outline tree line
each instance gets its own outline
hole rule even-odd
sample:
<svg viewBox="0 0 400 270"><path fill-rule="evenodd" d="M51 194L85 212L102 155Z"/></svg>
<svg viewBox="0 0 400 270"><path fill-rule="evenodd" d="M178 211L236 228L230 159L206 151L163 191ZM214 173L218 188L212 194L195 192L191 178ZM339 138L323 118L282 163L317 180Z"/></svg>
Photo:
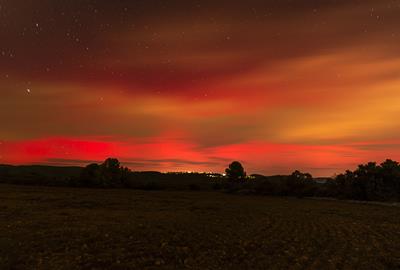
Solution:
<svg viewBox="0 0 400 270"><path fill-rule="evenodd" d="M311 174L295 171L289 175L266 176L257 174L247 175L245 170L241 163L237 161L232 162L225 170L225 174L211 173L162 173L153 171L147 172L136 172L122 166L116 158L109 158L100 164L90 164L83 168L73 167L68 168L45 166L14 166L0 165L0 183L39 185L108 188L125 188L151 190L171 189L178 190L219 190L230 193L278 196L316 197L331 197L345 199L384 201L400 201L400 166L398 162L389 159L379 164L372 162L360 165L353 171L349 170L325 181L317 181Z"/></svg>

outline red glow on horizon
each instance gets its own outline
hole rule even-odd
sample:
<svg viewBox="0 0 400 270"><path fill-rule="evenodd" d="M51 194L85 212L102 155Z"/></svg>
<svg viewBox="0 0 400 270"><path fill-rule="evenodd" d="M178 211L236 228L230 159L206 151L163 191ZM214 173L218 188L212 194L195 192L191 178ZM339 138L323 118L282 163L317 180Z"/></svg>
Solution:
<svg viewBox="0 0 400 270"><path fill-rule="evenodd" d="M206 171L223 172L229 161L238 160L242 161L250 173L277 174L285 174L297 169L305 171L311 171L318 176L328 176L353 168L358 164L368 161L370 157L379 156L381 160L387 158L383 152L366 151L359 148L358 144L345 146L329 145L324 146L310 145L278 144L255 142L214 147L210 147L203 149L191 144L154 138L153 142L83 140L71 138L46 138L48 139L7 142L2 142L0 163L15 164L39 164L84 166L92 162L100 162L109 157L116 157L125 165L134 170L187 171Z"/></svg>

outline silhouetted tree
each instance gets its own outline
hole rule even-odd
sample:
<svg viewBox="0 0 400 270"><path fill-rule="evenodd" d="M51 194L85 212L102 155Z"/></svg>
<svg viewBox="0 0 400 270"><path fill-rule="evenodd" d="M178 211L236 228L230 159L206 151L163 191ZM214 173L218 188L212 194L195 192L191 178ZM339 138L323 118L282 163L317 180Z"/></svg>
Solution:
<svg viewBox="0 0 400 270"><path fill-rule="evenodd" d="M335 180L333 181L328 182L327 185L329 189L329 191L328 195L331 196L342 198L348 198L353 197L353 188L352 183L354 178L354 174L351 170L346 170L345 174L340 174L336 176Z"/></svg>
<svg viewBox="0 0 400 270"><path fill-rule="evenodd" d="M382 191L384 194L384 199L393 199L400 200L400 166L398 162L388 159L386 161L380 164L381 168L381 175L383 183L383 186Z"/></svg>
<svg viewBox="0 0 400 270"><path fill-rule="evenodd" d="M110 172L111 173L118 173L121 167L120 162L119 163L118 159L113 158L109 158L105 160L101 166L106 170Z"/></svg>
<svg viewBox="0 0 400 270"><path fill-rule="evenodd" d="M245 180L246 176L245 170L244 169L241 163L237 161L233 161L225 171L228 178L232 181L241 181Z"/></svg>
<svg viewBox="0 0 400 270"><path fill-rule="evenodd" d="M313 179L311 174L307 173L301 173L301 172L297 170L291 174L287 179L286 181L287 191L288 195L293 195L299 197L308 196L312 196L314 192L315 185L315 181Z"/></svg>
<svg viewBox="0 0 400 270"><path fill-rule="evenodd" d="M374 162L359 165L355 171L346 171L346 173L338 175L329 187L331 192L334 196L362 200L400 200L400 168L399 163L388 159L379 165Z"/></svg>
<svg viewBox="0 0 400 270"><path fill-rule="evenodd" d="M113 158L107 158L101 165L95 164L91 164L85 167L82 171L80 178L81 185L88 186L111 187L119 187L124 186L126 181L129 176L130 171L128 168L122 167L117 159Z"/></svg>
<svg viewBox="0 0 400 270"><path fill-rule="evenodd" d="M93 163L86 166L82 171L80 177L80 185L87 187L93 186L97 186L101 185L102 181L102 179L100 167L98 164Z"/></svg>

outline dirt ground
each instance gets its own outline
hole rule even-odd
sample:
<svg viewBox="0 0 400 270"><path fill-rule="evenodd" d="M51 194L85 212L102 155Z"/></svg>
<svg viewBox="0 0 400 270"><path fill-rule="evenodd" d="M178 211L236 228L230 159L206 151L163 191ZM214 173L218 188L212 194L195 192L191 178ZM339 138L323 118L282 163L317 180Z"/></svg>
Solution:
<svg viewBox="0 0 400 270"><path fill-rule="evenodd" d="M233 195L216 192L199 192L144 191L31 187L0 185L0 269L238 269L400 269L400 208L378 205L367 205L336 201Z"/></svg>

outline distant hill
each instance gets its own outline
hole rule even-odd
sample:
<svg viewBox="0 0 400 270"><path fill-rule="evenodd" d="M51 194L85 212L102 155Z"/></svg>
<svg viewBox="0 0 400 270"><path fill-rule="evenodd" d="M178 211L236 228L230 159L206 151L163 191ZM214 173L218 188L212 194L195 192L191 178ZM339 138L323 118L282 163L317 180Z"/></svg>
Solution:
<svg viewBox="0 0 400 270"><path fill-rule="evenodd" d="M16 166L8 165L0 165L0 183L24 184L39 185L64 186L68 184L69 179L79 176L83 168L79 167L57 167L53 166L31 165Z"/></svg>

